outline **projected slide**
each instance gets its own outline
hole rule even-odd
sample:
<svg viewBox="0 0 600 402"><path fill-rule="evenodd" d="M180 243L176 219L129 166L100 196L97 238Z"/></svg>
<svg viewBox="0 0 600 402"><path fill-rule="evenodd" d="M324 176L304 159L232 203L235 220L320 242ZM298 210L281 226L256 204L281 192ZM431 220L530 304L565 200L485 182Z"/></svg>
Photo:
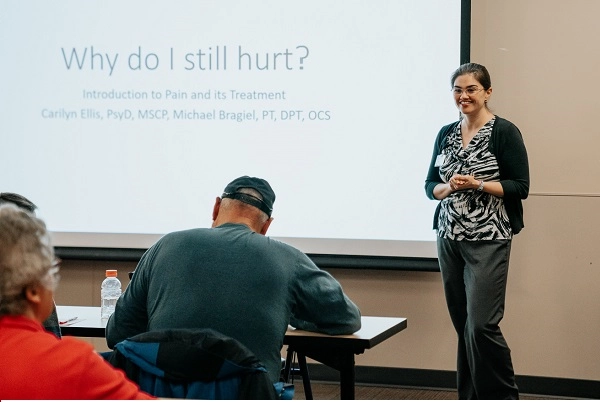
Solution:
<svg viewBox="0 0 600 402"><path fill-rule="evenodd" d="M450 92L449 76L459 63L460 0L288 1L123 1L11 0L0 3L0 102L2 113L0 124L2 169L0 190L23 194L39 206L38 215L46 221L58 246L91 247L148 247L161 235L174 230L211 226L212 205L229 181L244 174L268 179L277 194L269 235L293 244L310 253L434 257L432 218L436 203L425 198L423 186L435 136L441 126L459 117Z"/></svg>

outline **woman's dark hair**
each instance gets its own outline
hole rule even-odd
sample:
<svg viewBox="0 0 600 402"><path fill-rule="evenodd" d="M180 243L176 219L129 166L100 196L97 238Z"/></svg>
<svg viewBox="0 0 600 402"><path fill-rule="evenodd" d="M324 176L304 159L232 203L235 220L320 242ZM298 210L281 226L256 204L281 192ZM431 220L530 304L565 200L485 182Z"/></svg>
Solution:
<svg viewBox="0 0 600 402"><path fill-rule="evenodd" d="M491 80L490 75L487 69L482 65L474 63L465 63L460 66L457 70L455 70L451 77L451 87L453 86L456 79L460 76L468 74L472 74L474 77L482 86L486 92L491 86Z"/></svg>

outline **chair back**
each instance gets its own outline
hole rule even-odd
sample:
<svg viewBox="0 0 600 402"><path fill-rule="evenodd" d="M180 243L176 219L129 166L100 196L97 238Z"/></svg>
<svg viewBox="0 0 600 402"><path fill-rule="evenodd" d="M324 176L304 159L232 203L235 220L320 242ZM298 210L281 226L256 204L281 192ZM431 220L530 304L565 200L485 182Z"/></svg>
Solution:
<svg viewBox="0 0 600 402"><path fill-rule="evenodd" d="M114 366L123 370L130 379L138 384L142 390L158 397L173 398L204 399L278 399L282 397L276 393L274 385L270 380L266 370L256 356L240 342L211 329L175 329L147 332L130 338L115 345L115 350L108 360Z"/></svg>

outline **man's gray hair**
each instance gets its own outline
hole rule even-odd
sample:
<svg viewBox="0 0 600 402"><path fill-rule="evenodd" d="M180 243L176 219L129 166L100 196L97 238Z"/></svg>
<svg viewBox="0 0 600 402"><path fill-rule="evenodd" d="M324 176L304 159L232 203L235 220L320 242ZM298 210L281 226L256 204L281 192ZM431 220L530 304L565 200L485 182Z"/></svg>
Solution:
<svg viewBox="0 0 600 402"><path fill-rule="evenodd" d="M0 316L7 315L18 315L24 313L27 307L27 302L24 291L27 286L42 282L51 267L54 260L54 251L44 222L26 211L10 204L0 205Z"/></svg>
<svg viewBox="0 0 600 402"><path fill-rule="evenodd" d="M265 222L270 218L266 213L255 207L238 200L234 199L227 198L223 198L222 203L226 208L230 205L235 205L239 208L241 208L256 216L260 218L261 223ZM263 197L260 192L252 188L241 188L237 190L238 193L247 194L258 199L262 201Z"/></svg>

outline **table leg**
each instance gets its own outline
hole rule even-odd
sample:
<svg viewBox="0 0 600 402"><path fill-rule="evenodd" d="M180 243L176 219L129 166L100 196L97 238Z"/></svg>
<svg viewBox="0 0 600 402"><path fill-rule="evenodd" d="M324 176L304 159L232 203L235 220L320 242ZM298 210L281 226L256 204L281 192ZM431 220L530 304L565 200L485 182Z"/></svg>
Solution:
<svg viewBox="0 0 600 402"><path fill-rule="evenodd" d="M343 348L317 349L312 349L301 346L294 346L294 350L298 353L317 361L340 372L340 398L350 400L355 398L355 354L364 352L355 350Z"/></svg>
<svg viewBox="0 0 600 402"><path fill-rule="evenodd" d="M305 395L305 399L309 400L313 399L312 389L307 365L306 358L302 353L297 353L298 363L299 368L302 378Z"/></svg>
<svg viewBox="0 0 600 402"><path fill-rule="evenodd" d="M340 399L345 400L351 400L355 399L355 361L353 352L342 356L340 356L340 365L339 369L340 373Z"/></svg>

